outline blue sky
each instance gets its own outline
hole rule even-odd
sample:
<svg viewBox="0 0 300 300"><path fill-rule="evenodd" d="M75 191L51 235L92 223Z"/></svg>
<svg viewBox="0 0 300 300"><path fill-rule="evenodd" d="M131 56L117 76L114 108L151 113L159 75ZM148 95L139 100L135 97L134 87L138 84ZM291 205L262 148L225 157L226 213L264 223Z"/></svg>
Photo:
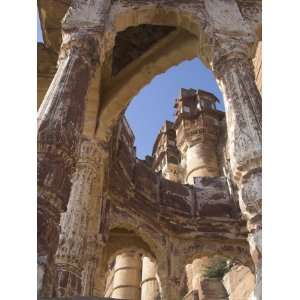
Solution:
<svg viewBox="0 0 300 300"><path fill-rule="evenodd" d="M180 88L187 88L202 89L214 93L221 101L221 105L218 105L218 109L224 110L222 95L217 85L214 77L211 71L206 68L198 58L189 61L185 61L178 65L171 68L164 73L157 76L147 85L140 91L138 95L133 98L126 112L126 116L131 127L135 135L135 143L137 150L137 157L143 159L147 155L151 155L154 142L165 120L174 121L174 115L175 111L173 107L175 99L179 96ZM40 26L39 18L37 18L37 40L43 42Z"/></svg>
<svg viewBox="0 0 300 300"><path fill-rule="evenodd" d="M40 23L39 17L37 17L37 41L39 42L43 42L42 33Z"/></svg>
<svg viewBox="0 0 300 300"><path fill-rule="evenodd" d="M175 100L178 96L181 88L187 88L202 89L213 93L222 101L222 105L218 105L218 109L224 110L221 92L218 87L212 72L208 70L198 58L189 61L185 61L180 64L169 69L168 71L157 76L146 86L141 90L137 96L133 98L126 112L126 116L133 131L136 138L137 156L143 159L145 155L152 153L152 148L156 137L165 120L174 121L174 115L175 111L173 107Z"/></svg>

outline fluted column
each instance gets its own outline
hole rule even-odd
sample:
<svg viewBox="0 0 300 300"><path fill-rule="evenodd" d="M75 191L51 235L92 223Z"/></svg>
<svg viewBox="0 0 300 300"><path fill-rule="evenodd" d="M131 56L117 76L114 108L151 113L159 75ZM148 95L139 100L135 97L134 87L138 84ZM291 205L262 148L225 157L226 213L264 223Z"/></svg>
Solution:
<svg viewBox="0 0 300 300"><path fill-rule="evenodd" d="M261 150L262 134L261 98L260 94L256 86L252 62L244 53L230 53L225 57L221 58L214 66L215 71L219 85L223 93L226 113L228 140L228 148L230 156L230 160L232 171L235 179L239 184L243 176L251 170L256 169L261 167Z"/></svg>
<svg viewBox="0 0 300 300"><path fill-rule="evenodd" d="M116 299L120 299L141 300L141 292L140 288L141 278L141 258L139 254L135 253L126 252L117 256L114 269L113 290L111 297Z"/></svg>
<svg viewBox="0 0 300 300"><path fill-rule="evenodd" d="M149 258L144 256L142 262L142 272L141 293L141 300L157 300L159 296L159 289L157 279L157 273L156 264L149 259Z"/></svg>
<svg viewBox="0 0 300 300"><path fill-rule="evenodd" d="M83 267L84 255L86 246L92 247L96 241L91 240L87 241L87 234L89 214L89 202L91 201L92 187L97 174L97 169L99 168L101 157L101 148L95 141L84 139L80 146L80 156L76 166L76 170L72 178L72 188L68 205L67 211L63 216L61 221L62 231L60 236L58 249L56 255L56 277L55 294L60 297L67 296L80 295L82 288L82 278L81 274Z"/></svg>
<svg viewBox="0 0 300 300"><path fill-rule="evenodd" d="M82 295L87 296L91 296L92 294L93 284L96 267L96 259L97 261L96 252L97 246L99 242L98 241L97 236L89 236L87 240L87 248L85 251L85 263L82 274Z"/></svg>
<svg viewBox="0 0 300 300"><path fill-rule="evenodd" d="M239 202L242 213L246 219L249 233L248 237L250 245L250 249L256 269L256 282L255 299L261 299L261 231L262 227L261 222L261 171L262 127L261 96L256 86L252 60L248 55L247 45L241 40L229 40L223 40L218 45L218 49L212 62L213 69L216 75L218 83L223 93L226 114L228 141L228 149L232 174L239 191Z"/></svg>
<svg viewBox="0 0 300 300"><path fill-rule="evenodd" d="M97 33L85 30L81 30L63 34L63 41L59 58L59 67L46 95L44 100L45 104L41 109L38 116L38 206L38 260L40 264L39 284L38 288L42 296L51 296L53 280L53 275L51 271L53 263L53 257L57 248L59 233L59 226L60 214L66 209L70 193L71 184L70 179L74 169L77 158L77 148L83 125L83 120L85 109L85 99L91 77L99 60L99 43Z"/></svg>
<svg viewBox="0 0 300 300"><path fill-rule="evenodd" d="M101 264L102 260L103 250L105 244L99 235L89 235L87 239L87 244L85 252L85 260L83 269L82 274L82 296L94 296L94 285L95 277L96 273L97 263Z"/></svg>
<svg viewBox="0 0 300 300"><path fill-rule="evenodd" d="M101 142L101 160L97 172L97 176L94 181L93 187L92 196L89 202L89 220L87 230L87 241L83 257L84 257L84 264L82 275L82 296L94 296L94 289L96 283L99 292L102 280L104 284L104 278L98 275L97 284L95 281L97 266L102 266L103 251L108 238L108 227L107 220L109 213L109 206L107 198L104 195L107 188L106 182L108 157L109 153L107 146ZM103 285L101 289L105 289Z"/></svg>

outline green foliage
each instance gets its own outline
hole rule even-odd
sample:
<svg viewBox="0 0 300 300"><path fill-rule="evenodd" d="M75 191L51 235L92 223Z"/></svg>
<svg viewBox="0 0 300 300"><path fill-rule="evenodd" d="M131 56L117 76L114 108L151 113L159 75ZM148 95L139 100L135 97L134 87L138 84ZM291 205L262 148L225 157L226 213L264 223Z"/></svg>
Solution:
<svg viewBox="0 0 300 300"><path fill-rule="evenodd" d="M204 274L206 278L213 278L222 279L226 273L230 271L232 265L224 260L222 260L211 266L206 269L205 274Z"/></svg>

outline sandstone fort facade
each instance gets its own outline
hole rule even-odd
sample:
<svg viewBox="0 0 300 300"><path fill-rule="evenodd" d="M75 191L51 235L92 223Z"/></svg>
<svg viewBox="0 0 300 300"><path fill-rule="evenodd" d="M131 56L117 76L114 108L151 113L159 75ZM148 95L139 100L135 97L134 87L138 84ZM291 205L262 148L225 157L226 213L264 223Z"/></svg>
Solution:
<svg viewBox="0 0 300 300"><path fill-rule="evenodd" d="M152 1L122 0L39 0L38 5L45 44L38 44L38 292L40 299L81 296L139 300L178 300L261 299L262 228L261 215L261 1L223 0ZM152 155L142 160L136 158L133 133L123 113L131 100L154 76L183 61L198 56L213 72L224 98L225 112L219 111L216 104L219 100L207 91L182 88L174 102L175 122L164 122L154 144Z"/></svg>

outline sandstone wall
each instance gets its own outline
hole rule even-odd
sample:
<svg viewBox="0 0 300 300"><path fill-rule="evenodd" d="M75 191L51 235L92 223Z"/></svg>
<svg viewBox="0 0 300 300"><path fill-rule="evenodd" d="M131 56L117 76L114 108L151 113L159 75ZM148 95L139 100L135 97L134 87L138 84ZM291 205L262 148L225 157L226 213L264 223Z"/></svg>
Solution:
<svg viewBox="0 0 300 300"><path fill-rule="evenodd" d="M228 300L248 300L250 295L254 289L255 283L255 278L253 274L251 272L249 268L241 265L236 265L238 266L234 266L227 274L226 273L223 279L223 283L226 289L229 296Z"/></svg>
<svg viewBox="0 0 300 300"><path fill-rule="evenodd" d="M262 94L262 44L261 40L258 44L255 57L253 61L254 67L255 76L257 87L261 94Z"/></svg>

